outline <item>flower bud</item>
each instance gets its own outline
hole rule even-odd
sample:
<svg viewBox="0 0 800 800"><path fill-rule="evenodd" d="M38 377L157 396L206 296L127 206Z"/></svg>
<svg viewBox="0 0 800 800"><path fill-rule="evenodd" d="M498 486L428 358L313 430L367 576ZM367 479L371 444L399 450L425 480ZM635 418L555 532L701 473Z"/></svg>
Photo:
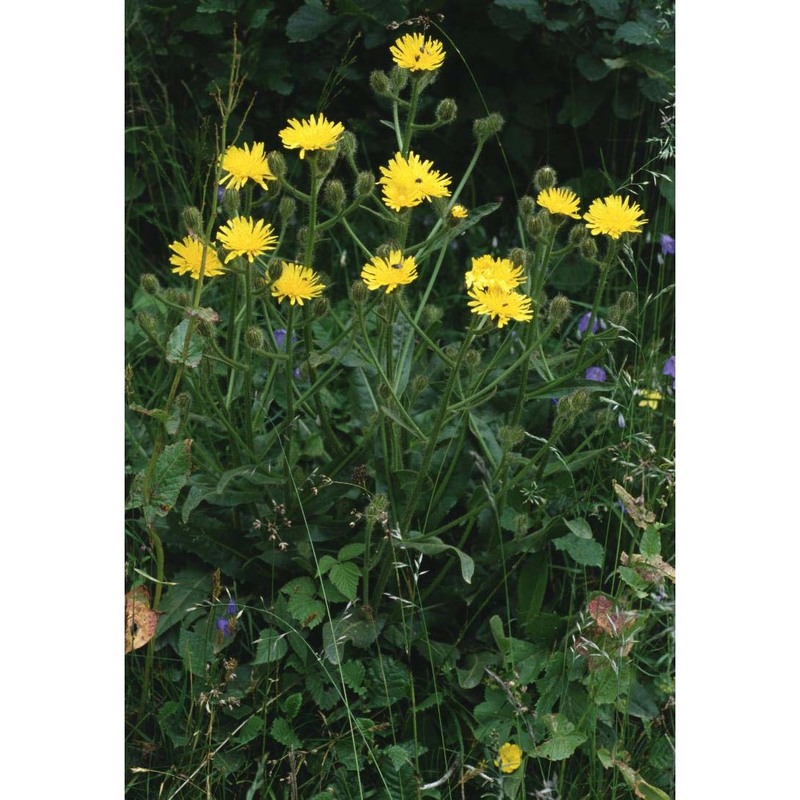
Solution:
<svg viewBox="0 0 800 800"><path fill-rule="evenodd" d="M378 397L384 402L388 402L392 396L390 388L384 383L380 383L378 386Z"/></svg>
<svg viewBox="0 0 800 800"><path fill-rule="evenodd" d="M508 258L515 267L525 268L526 267L528 252L522 248L512 248L508 255Z"/></svg>
<svg viewBox="0 0 800 800"><path fill-rule="evenodd" d="M504 125L504 119L499 113L493 112L486 117L475 120L473 124L473 132L479 144L483 144L490 138L500 132Z"/></svg>
<svg viewBox="0 0 800 800"><path fill-rule="evenodd" d="M271 151L266 157L270 169L277 179L284 178L287 170L285 159L283 155L280 151Z"/></svg>
<svg viewBox="0 0 800 800"><path fill-rule="evenodd" d="M192 397L190 393L186 392L180 392L175 398L175 404L181 411L186 412L190 408L192 401Z"/></svg>
<svg viewBox="0 0 800 800"><path fill-rule="evenodd" d="M361 281L356 281L351 285L350 295L351 301L359 305L363 303L368 299L369 291L366 285Z"/></svg>
<svg viewBox="0 0 800 800"><path fill-rule="evenodd" d="M345 156L348 160L352 159L355 155L358 149L358 141L356 136L350 130L345 130L342 134L339 140L339 147L341 154Z"/></svg>
<svg viewBox="0 0 800 800"><path fill-rule="evenodd" d="M376 184L376 180L374 175L372 172L364 171L358 174L355 184L355 196L360 199L369 196L374 191Z"/></svg>
<svg viewBox="0 0 800 800"><path fill-rule="evenodd" d="M267 272L271 283L277 280L281 277L283 271L283 267L281 262L277 260L270 261Z"/></svg>
<svg viewBox="0 0 800 800"><path fill-rule="evenodd" d="M391 96L391 91L389 78L383 70L373 70L369 77L369 85L373 92L379 96Z"/></svg>
<svg viewBox="0 0 800 800"><path fill-rule="evenodd" d="M574 424L577 418L589 408L590 402L589 393L584 389L580 389L564 397L559 402L556 415L556 423L560 426L562 431L571 428Z"/></svg>
<svg viewBox="0 0 800 800"><path fill-rule="evenodd" d="M287 224L291 221L295 214L297 205L295 199L289 196L285 196L280 200L279 207L279 215L283 224Z"/></svg>
<svg viewBox="0 0 800 800"><path fill-rule="evenodd" d="M423 391L427 388L429 384L429 378L425 375L419 375L414 378L413 384L413 388L415 393L419 393Z"/></svg>
<svg viewBox="0 0 800 800"><path fill-rule="evenodd" d="M149 295L157 295L161 288L158 279L153 273L144 273L140 279L140 286L145 293Z"/></svg>
<svg viewBox="0 0 800 800"><path fill-rule="evenodd" d="M332 169L339 155L338 149L334 149L332 150L322 150L314 151L320 171L323 176L327 175Z"/></svg>
<svg viewBox="0 0 800 800"><path fill-rule="evenodd" d="M228 218L234 218L238 215L240 203L239 191L232 189L226 189L222 198L222 207L224 212Z"/></svg>
<svg viewBox="0 0 800 800"><path fill-rule="evenodd" d="M609 321L615 325L624 326L628 318L637 308L637 301L636 296L633 292L626 291L621 294L615 304L609 308L607 316Z"/></svg>
<svg viewBox="0 0 800 800"><path fill-rule="evenodd" d="M136 320L139 326L145 333L154 338L158 338L158 321L154 314L142 311L137 314Z"/></svg>
<svg viewBox="0 0 800 800"><path fill-rule="evenodd" d="M191 303L191 296L185 289L174 287L170 287L164 291L163 296L167 301L179 306L189 306Z"/></svg>
<svg viewBox="0 0 800 800"><path fill-rule="evenodd" d="M578 247L586 238L591 237L588 228L582 224L576 224L571 227L568 234L568 244L573 247Z"/></svg>
<svg viewBox="0 0 800 800"><path fill-rule="evenodd" d="M557 183L557 173L551 166L543 166L535 172L533 180L536 191L541 191L553 188Z"/></svg>
<svg viewBox="0 0 800 800"><path fill-rule="evenodd" d="M327 182L324 187L323 194L323 202L336 212L341 211L345 204L346 196L344 186L339 179L334 179Z"/></svg>
<svg viewBox="0 0 800 800"><path fill-rule="evenodd" d="M454 99L446 98L441 100L435 111L435 119L440 124L449 124L454 120L457 114L457 105Z"/></svg>
<svg viewBox="0 0 800 800"><path fill-rule="evenodd" d="M409 71L394 65L388 77L389 84L389 95L398 95L406 85L409 77Z"/></svg>
<svg viewBox="0 0 800 800"><path fill-rule="evenodd" d="M183 209L182 214L182 219L184 226L189 234L199 235L203 230L203 221L199 210L193 206L188 206Z"/></svg>
<svg viewBox="0 0 800 800"><path fill-rule="evenodd" d="M557 295L550 303L548 310L548 319L558 327L571 315L571 304L568 298L563 295Z"/></svg>
<svg viewBox="0 0 800 800"><path fill-rule="evenodd" d="M521 217L525 218L536 213L536 204L533 197L526 195L519 199L518 210Z"/></svg>
<svg viewBox="0 0 800 800"><path fill-rule="evenodd" d="M593 260L597 257L598 249L595 239L587 236L580 242L579 251L582 257L587 260Z"/></svg>
<svg viewBox="0 0 800 800"><path fill-rule="evenodd" d="M529 235L535 240L548 236L552 228L552 224L549 219L550 215L545 211L526 218L526 228Z"/></svg>
<svg viewBox="0 0 800 800"><path fill-rule="evenodd" d="M422 327L427 328L440 321L443 316L443 311L441 307L435 305L429 304L423 310L421 317Z"/></svg>
<svg viewBox="0 0 800 800"><path fill-rule="evenodd" d="M326 297L320 296L313 299L310 308L311 314L314 319L320 319L327 315L330 309L330 302Z"/></svg>
<svg viewBox="0 0 800 800"><path fill-rule="evenodd" d="M380 245L376 248L375 255L380 258L385 259L389 258L391 252L395 251L400 249L397 244L397 243L393 241L389 241Z"/></svg>
<svg viewBox="0 0 800 800"><path fill-rule="evenodd" d="M452 361L458 356L459 350L459 345L454 343L449 343L443 350L446 357Z"/></svg>
<svg viewBox="0 0 800 800"><path fill-rule="evenodd" d="M256 326L249 326L245 332L244 338L246 346L252 350L263 350L265 345L265 339L264 334L260 328Z"/></svg>
<svg viewBox="0 0 800 800"><path fill-rule="evenodd" d="M525 429L519 426L501 426L498 432L498 438L504 450L510 450L525 438Z"/></svg>

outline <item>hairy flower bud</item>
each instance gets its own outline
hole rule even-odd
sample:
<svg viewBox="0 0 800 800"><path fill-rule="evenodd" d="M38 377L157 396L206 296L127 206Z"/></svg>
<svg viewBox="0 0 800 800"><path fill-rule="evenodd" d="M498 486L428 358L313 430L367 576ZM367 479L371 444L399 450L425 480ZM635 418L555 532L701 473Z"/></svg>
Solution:
<svg viewBox="0 0 800 800"><path fill-rule="evenodd" d="M571 304L568 298L563 295L557 295L550 303L548 310L548 315L549 321L554 323L557 328L571 315Z"/></svg>
<svg viewBox="0 0 800 800"><path fill-rule="evenodd" d="M288 224L295 215L297 204L294 198L285 195L280 201L279 206L279 215L281 220L284 224Z"/></svg>
<svg viewBox="0 0 800 800"><path fill-rule="evenodd" d="M272 151L266 155L266 158L271 171L278 179L285 177L287 169L285 159L283 155L280 151Z"/></svg>
<svg viewBox="0 0 800 800"><path fill-rule="evenodd" d="M144 273L140 279L140 286L145 293L149 295L156 295L161 289L158 279L153 273Z"/></svg>
<svg viewBox="0 0 800 800"><path fill-rule="evenodd" d="M315 319L320 319L327 315L330 309L330 301L325 297L320 296L313 299L310 306L311 315Z"/></svg>
<svg viewBox="0 0 800 800"><path fill-rule="evenodd" d="M323 194L323 202L337 212L341 211L344 206L346 198L345 188L341 181L337 179L333 179L325 183Z"/></svg>
<svg viewBox="0 0 800 800"><path fill-rule="evenodd" d="M446 345L443 351L446 357L452 361L458 356L459 350L459 344L451 343Z"/></svg>
<svg viewBox="0 0 800 800"><path fill-rule="evenodd" d="M589 393L584 389L580 389L564 397L559 401L556 417L556 424L559 425L562 431L566 430L572 427L579 416L589 408L590 402Z"/></svg>
<svg viewBox="0 0 800 800"><path fill-rule="evenodd" d="M610 322L616 325L624 326L627 322L628 317L637 309L637 300L636 295L632 292L626 291L621 294L614 305L609 308L607 317Z"/></svg>
<svg viewBox="0 0 800 800"><path fill-rule="evenodd" d="M499 133L503 127L505 122L503 117L499 113L493 112L486 117L475 120L473 124L473 132L479 144L483 144L491 137Z"/></svg>
<svg viewBox="0 0 800 800"><path fill-rule="evenodd" d="M586 237L579 243L579 251L582 257L587 260L593 260L597 257L598 251L598 247L593 237Z"/></svg>
<svg viewBox="0 0 800 800"><path fill-rule="evenodd" d="M498 438L504 450L510 450L525 438L525 429L519 426L501 426L498 432Z"/></svg>
<svg viewBox="0 0 800 800"><path fill-rule="evenodd" d="M583 241L591 235L589 232L587 227L583 224L575 224L570 228L567 239L570 246L575 247L579 247Z"/></svg>
<svg viewBox="0 0 800 800"><path fill-rule="evenodd" d="M190 408L192 401L192 397L190 393L186 392L181 392L175 396L175 405L180 409L185 412Z"/></svg>
<svg viewBox="0 0 800 800"><path fill-rule="evenodd" d="M393 66L388 78L389 84L389 95L398 95L405 87L408 81L409 75L409 71L395 65Z"/></svg>
<svg viewBox="0 0 800 800"><path fill-rule="evenodd" d="M277 280L281 277L283 271L283 267L281 261L274 260L270 262L267 273L271 283Z"/></svg>
<svg viewBox="0 0 800 800"><path fill-rule="evenodd" d="M228 218L234 218L238 215L240 204L240 200L239 191L232 189L226 189L222 198L222 207L224 212Z"/></svg>
<svg viewBox="0 0 800 800"><path fill-rule="evenodd" d="M383 70L373 70L369 77L369 85L373 92L379 96L391 96L391 91L389 78Z"/></svg>
<svg viewBox="0 0 800 800"><path fill-rule="evenodd" d="M326 176L332 170L339 155L339 150L336 148L332 150L319 150L312 152L316 157L320 172L322 176Z"/></svg>
<svg viewBox="0 0 800 800"><path fill-rule="evenodd" d="M441 307L435 305L429 304L423 310L421 317L422 327L427 328L441 320L443 316L443 311Z"/></svg>
<svg viewBox="0 0 800 800"><path fill-rule="evenodd" d="M354 157L358 149L358 141L356 136L350 130L345 130L341 135L339 141L340 153L350 160Z"/></svg>
<svg viewBox="0 0 800 800"><path fill-rule="evenodd" d="M553 188L557 183L557 173L551 166L543 166L535 172L533 180L536 191L541 191Z"/></svg>
<svg viewBox="0 0 800 800"><path fill-rule="evenodd" d="M199 210L193 206L186 206L182 212L182 218L183 224L189 234L200 235L203 230L203 221Z"/></svg>
<svg viewBox="0 0 800 800"><path fill-rule="evenodd" d="M454 99L446 98L441 100L435 111L435 115L436 121L440 124L449 124L454 120L457 114L457 105Z"/></svg>
<svg viewBox="0 0 800 800"><path fill-rule="evenodd" d="M526 228L529 235L535 240L548 236L552 227L549 217L548 211L543 211L527 218L526 223Z"/></svg>
<svg viewBox="0 0 800 800"><path fill-rule="evenodd" d="M475 370L480 365L481 359L481 354L478 350L470 349L464 355L463 365L469 370Z"/></svg>
<svg viewBox="0 0 800 800"><path fill-rule="evenodd" d="M536 204L534 198L528 195L526 195L519 199L518 210L521 217L526 218L536 212Z"/></svg>
<svg viewBox="0 0 800 800"><path fill-rule="evenodd" d="M356 197L360 199L368 196L373 193L376 185L375 175L372 172L364 171L359 173L356 179L354 191Z"/></svg>
<svg viewBox="0 0 800 800"><path fill-rule="evenodd" d="M356 281L351 285L350 295L351 301L358 304L362 304L368 299L369 291L366 285L361 281Z"/></svg>
<svg viewBox="0 0 800 800"><path fill-rule="evenodd" d="M429 378L425 375L419 375L414 378L413 385L414 392L419 393L423 391L427 388L429 384Z"/></svg>
<svg viewBox="0 0 800 800"><path fill-rule="evenodd" d="M265 343L265 337L263 332L258 326L249 326L245 332L244 338L246 346L253 350L260 350L264 349Z"/></svg>
<svg viewBox="0 0 800 800"><path fill-rule="evenodd" d="M508 254L508 258L515 267L525 268L527 262L528 252L522 248L512 248Z"/></svg>
<svg viewBox="0 0 800 800"><path fill-rule="evenodd" d="M143 331L153 338L157 338L158 334L158 321L154 314L142 311L137 314L136 319L138 324Z"/></svg>

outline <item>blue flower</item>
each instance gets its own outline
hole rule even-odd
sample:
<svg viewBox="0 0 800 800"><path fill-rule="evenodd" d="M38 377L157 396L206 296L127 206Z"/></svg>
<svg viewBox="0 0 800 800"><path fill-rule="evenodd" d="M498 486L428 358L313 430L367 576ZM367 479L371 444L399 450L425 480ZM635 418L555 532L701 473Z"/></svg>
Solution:
<svg viewBox="0 0 800 800"><path fill-rule="evenodd" d="M285 344L286 334L286 329L276 329L273 333L277 349L283 348Z"/></svg>
<svg viewBox="0 0 800 800"><path fill-rule="evenodd" d="M586 312L579 320L577 328L578 334L582 335L586 333L589 327L590 319L593 319L592 330L593 334L597 332L599 328L606 329L606 323L601 319L597 317L592 318L591 312Z"/></svg>
<svg viewBox="0 0 800 800"><path fill-rule="evenodd" d="M590 366L585 373L585 379L590 381L603 382L607 379L607 373L602 367L596 366Z"/></svg>
<svg viewBox="0 0 800 800"><path fill-rule="evenodd" d="M216 627L222 632L224 637L227 637L231 635L230 625L230 621L225 617L221 617L216 620Z"/></svg>
<svg viewBox="0 0 800 800"><path fill-rule="evenodd" d="M675 356L671 355L665 362L662 373L664 375L673 377L672 385L672 389L675 390L675 379L676 375L675 368Z"/></svg>
<svg viewBox="0 0 800 800"><path fill-rule="evenodd" d="M227 614L234 617L237 613L237 608L236 603L234 599L230 599L227 608Z"/></svg>
<svg viewBox="0 0 800 800"><path fill-rule="evenodd" d="M661 250L662 255L675 254L675 239L667 234L662 234L660 238Z"/></svg>

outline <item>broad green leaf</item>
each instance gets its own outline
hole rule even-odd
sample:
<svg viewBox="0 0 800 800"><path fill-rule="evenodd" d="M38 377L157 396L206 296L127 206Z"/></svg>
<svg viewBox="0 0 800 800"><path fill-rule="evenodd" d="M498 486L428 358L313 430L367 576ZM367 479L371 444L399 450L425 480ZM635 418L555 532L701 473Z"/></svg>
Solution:
<svg viewBox="0 0 800 800"><path fill-rule="evenodd" d="M323 555L319 560L317 573L317 577L323 575L327 572L334 566L338 564L336 559L329 555Z"/></svg>
<svg viewBox="0 0 800 800"><path fill-rule="evenodd" d="M327 31L334 25L335 18L326 11L319 0L306 0L306 4L296 11L289 17L286 28L286 33L290 42L300 42L313 40Z"/></svg>
<svg viewBox="0 0 800 800"><path fill-rule="evenodd" d="M334 586L351 601L356 599L359 581L361 575L361 571L357 565L352 562L346 562L342 563L336 563L330 568L329 577Z"/></svg>
<svg viewBox="0 0 800 800"><path fill-rule="evenodd" d="M254 715L250 717L236 735L231 739L238 744L244 744L258 737L262 732L265 726L263 718Z"/></svg>
<svg viewBox="0 0 800 800"><path fill-rule="evenodd" d="M484 668L496 662L497 658L496 654L488 652L472 653L467 655L464 668L456 668L457 679L460 687L466 689L471 689L480 684L485 676Z"/></svg>
<svg viewBox="0 0 800 800"><path fill-rule="evenodd" d="M267 629L261 630L257 644L257 648L255 657L252 663L257 664L269 663L280 660L286 654L288 647L286 636L273 629Z"/></svg>
<svg viewBox="0 0 800 800"><path fill-rule="evenodd" d="M594 566L598 567L602 566L604 558L604 551L602 546L596 541L579 538L572 533L555 540L552 542L558 550L567 552L573 559L577 563L584 566Z"/></svg>
<svg viewBox="0 0 800 800"><path fill-rule="evenodd" d="M364 666L359 660L351 660L341 664L341 675L344 682L347 686L357 692L362 689L366 671Z"/></svg>
<svg viewBox="0 0 800 800"><path fill-rule="evenodd" d="M607 75L610 71L610 67L601 59L588 53L581 53L576 59L576 65L583 76L591 81L596 81L601 79Z"/></svg>
<svg viewBox="0 0 800 800"><path fill-rule="evenodd" d="M302 704L302 695L299 691L286 697L282 704L282 708L288 720L293 720L297 715Z"/></svg>
<svg viewBox="0 0 800 800"><path fill-rule="evenodd" d="M494 5L505 9L522 11L530 22L538 23L542 23L545 19L539 0L495 0Z"/></svg>
<svg viewBox="0 0 800 800"><path fill-rule="evenodd" d="M584 518L578 518L573 520L565 520L566 525L575 536L584 539L593 539L593 534L590 525Z"/></svg>
<svg viewBox="0 0 800 800"><path fill-rule="evenodd" d="M521 567L517 587L517 601L521 623L525 628L540 613L549 574L549 562L543 553L533 553L525 558Z"/></svg>
<svg viewBox="0 0 800 800"><path fill-rule="evenodd" d="M167 344L166 359L169 363L178 364L183 364L191 368L196 368L199 364L202 357L203 345L203 339L194 330L187 349L186 344L186 339L191 320L185 319L172 331Z"/></svg>
<svg viewBox="0 0 800 800"><path fill-rule="evenodd" d="M338 560L341 562L347 561L362 555L364 553L365 547L364 543L360 542L355 542L346 545L341 548L338 553Z"/></svg>
<svg viewBox="0 0 800 800"><path fill-rule="evenodd" d="M201 621L196 630L181 629L178 642L178 649L187 671L196 676L206 676L206 664L214 657L214 649L212 640L213 634L213 627Z"/></svg>
<svg viewBox="0 0 800 800"><path fill-rule="evenodd" d="M282 717L276 717L273 722L270 728L270 735L278 742L284 746L297 749L302 747L302 743L287 720Z"/></svg>
<svg viewBox="0 0 800 800"><path fill-rule="evenodd" d="M427 555L433 555L438 554L446 550L450 550L454 551L460 560L462 577L466 583L471 583L475 568L473 559L465 553L452 545L448 545L443 542L437 537L426 537L425 541L416 541L412 539L405 539L401 540L401 546L407 549L416 550Z"/></svg>
<svg viewBox="0 0 800 800"><path fill-rule="evenodd" d="M390 760L395 771L399 770L403 764L411 763L411 754L407 749L399 745L389 745L384 751Z"/></svg>
<svg viewBox="0 0 800 800"><path fill-rule="evenodd" d="M597 16L609 19L617 19L620 15L620 0L588 0L588 3Z"/></svg>
<svg viewBox="0 0 800 800"><path fill-rule="evenodd" d="M162 635L173 626L191 614L199 614L193 608L209 598L211 591L211 576L209 572L199 570L189 566L170 577L173 584L164 593L160 605L159 633Z"/></svg>
<svg viewBox="0 0 800 800"><path fill-rule="evenodd" d="M638 22L630 21L622 24L616 31L614 35L614 41L624 41L636 45L644 45L654 43L655 37L650 29Z"/></svg>
<svg viewBox="0 0 800 800"><path fill-rule="evenodd" d="M534 749L534 755L554 761L563 760L570 757L578 747L586 741L588 737L583 733L575 731L575 725L568 720L564 715L559 713L546 715L544 719L545 724L551 734L550 738Z"/></svg>
<svg viewBox="0 0 800 800"><path fill-rule="evenodd" d="M325 617L326 611L325 604L319 599L298 593L291 596L288 601L288 609L293 618L300 623L301 627L313 628L322 623Z"/></svg>
<svg viewBox="0 0 800 800"><path fill-rule="evenodd" d="M642 536L639 547L641 554L648 558L654 558L661 555L661 545L660 528L657 524L648 526Z"/></svg>

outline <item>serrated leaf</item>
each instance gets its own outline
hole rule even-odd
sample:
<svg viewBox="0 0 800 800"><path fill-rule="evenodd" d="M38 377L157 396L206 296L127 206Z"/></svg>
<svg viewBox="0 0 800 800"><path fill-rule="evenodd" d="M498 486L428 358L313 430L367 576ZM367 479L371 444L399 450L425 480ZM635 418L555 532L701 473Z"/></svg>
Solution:
<svg viewBox="0 0 800 800"><path fill-rule="evenodd" d="M208 626L200 623L198 630L181 629L178 642L178 649L187 671L196 676L205 676L206 663L214 656L213 644L210 637L211 632Z"/></svg>
<svg viewBox="0 0 800 800"><path fill-rule="evenodd" d="M594 566L598 567L602 566L604 558L604 551L602 546L598 542L579 538L572 533L565 536L554 540L553 543L556 548L561 551L566 551L573 559L578 564L584 566Z"/></svg>
<svg viewBox="0 0 800 800"><path fill-rule="evenodd" d="M288 647L286 636L273 629L265 629L260 632L257 642L257 649L253 664L259 664L269 663L280 660L286 654Z"/></svg>
<svg viewBox="0 0 800 800"><path fill-rule="evenodd" d="M338 551L338 560L341 562L347 561L362 555L364 553L365 547L364 542L356 542L345 545Z"/></svg>
<svg viewBox="0 0 800 800"><path fill-rule="evenodd" d="M545 724L551 733L551 737L534 750L534 755L554 761L563 760L570 757L578 747L586 741L588 737L584 734L576 731L574 725L562 714L549 714L544 717Z"/></svg>
<svg viewBox="0 0 800 800"><path fill-rule="evenodd" d="M286 28L286 33L290 42L298 42L309 41L316 38L326 32L333 26L335 19L332 15L328 14L319 2L306 0L307 4L296 11L289 17Z"/></svg>
<svg viewBox="0 0 800 800"><path fill-rule="evenodd" d="M282 704L282 708L288 720L293 720L297 715L302 704L302 693L296 692L286 697Z"/></svg>
<svg viewBox="0 0 800 800"><path fill-rule="evenodd" d="M263 718L256 716L252 716L246 721L244 725L232 739L236 744L244 744L258 737L262 732L265 726Z"/></svg>
<svg viewBox="0 0 800 800"><path fill-rule="evenodd" d="M645 531L642 536L639 547L641 554L648 558L655 558L661 555L661 539L659 526L655 525L650 525Z"/></svg>
<svg viewBox="0 0 800 800"><path fill-rule="evenodd" d="M276 741L285 746L297 749L302 748L302 743L286 719L282 717L276 717L273 722L270 728L270 734Z"/></svg>
<svg viewBox="0 0 800 800"><path fill-rule="evenodd" d="M384 751L384 752L390 760L395 771L399 770L404 764L411 763L411 754L408 749L400 745L389 745Z"/></svg>
<svg viewBox="0 0 800 800"><path fill-rule="evenodd" d="M299 622L301 627L313 628L322 623L324 619L326 611L325 604L320 600L307 595L298 593L290 597L288 601L288 608L289 612L294 619Z"/></svg>
<svg viewBox="0 0 800 800"><path fill-rule="evenodd" d="M360 661L354 660L345 662L341 666L341 673L344 683L356 692L362 688L364 679L366 672L364 665Z"/></svg>
<svg viewBox="0 0 800 800"><path fill-rule="evenodd" d="M351 601L355 600L357 596L357 592L361 571L353 562L335 563L331 568L329 576L334 586Z"/></svg>
<svg viewBox="0 0 800 800"><path fill-rule="evenodd" d="M576 536L583 539L593 539L593 534L590 525L584 518L578 518L573 520L565 520L565 523L569 529Z"/></svg>
<svg viewBox="0 0 800 800"><path fill-rule="evenodd" d="M318 565L317 576L322 576L338 563L336 559L331 556L326 554L319 559Z"/></svg>
<svg viewBox="0 0 800 800"><path fill-rule="evenodd" d="M204 343L202 338L194 330L187 349L186 344L187 335L191 321L185 318L171 333L167 344L166 359L169 363L178 364L183 364L191 368L196 368L201 360Z"/></svg>
<svg viewBox="0 0 800 800"><path fill-rule="evenodd" d="M616 31L614 35L614 41L624 41L636 45L645 45L654 42L655 38L651 30L639 22L630 21L622 24Z"/></svg>

